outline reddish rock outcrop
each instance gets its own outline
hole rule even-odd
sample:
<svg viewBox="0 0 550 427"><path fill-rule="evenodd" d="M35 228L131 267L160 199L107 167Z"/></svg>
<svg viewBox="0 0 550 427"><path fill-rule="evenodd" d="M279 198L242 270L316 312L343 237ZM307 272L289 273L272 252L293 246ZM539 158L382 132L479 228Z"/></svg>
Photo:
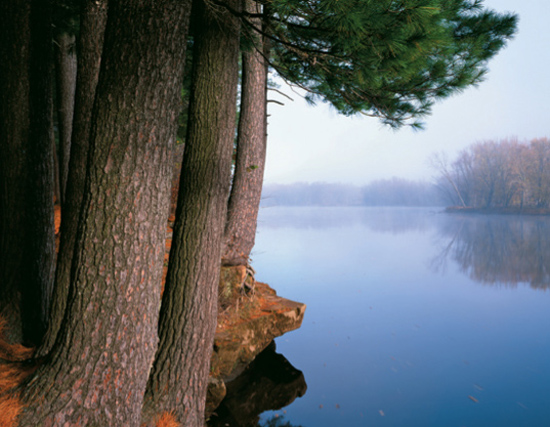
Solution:
<svg viewBox="0 0 550 427"><path fill-rule="evenodd" d="M233 267L223 267L220 280L218 321L211 364L211 375L207 406L207 414L211 413L218 405L225 395L225 382L236 378L275 338L300 327L305 313L306 305L277 296L276 292L266 284L254 281L253 277L247 273L247 269L243 265Z"/></svg>

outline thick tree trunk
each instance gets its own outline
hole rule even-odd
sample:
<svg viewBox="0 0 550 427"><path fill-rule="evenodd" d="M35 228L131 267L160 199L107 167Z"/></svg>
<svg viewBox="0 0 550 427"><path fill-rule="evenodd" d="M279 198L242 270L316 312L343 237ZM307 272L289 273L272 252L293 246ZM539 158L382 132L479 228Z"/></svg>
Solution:
<svg viewBox="0 0 550 427"><path fill-rule="evenodd" d="M189 109L189 121L171 252L159 323L159 346L148 385L143 419L149 422L159 413L172 412L183 427L196 427L204 425L204 412L210 360L217 317L217 297L223 229L226 215L236 110L236 91L238 79L239 26L237 20L223 8L198 0L193 5L193 23L196 28L193 55L193 79ZM238 1L231 0L229 5L238 10Z"/></svg>
<svg viewBox="0 0 550 427"><path fill-rule="evenodd" d="M265 165L266 147L266 109L267 65L263 57L263 44L261 36L252 34L254 47L250 50L243 52L242 57L241 105L238 129L237 144L237 152L235 169L228 206L227 222L225 227L224 246L222 257L222 263L226 265L246 265L255 242L255 238ZM261 12L261 6L253 0L245 0L246 7L248 12L257 14ZM255 17L252 21L256 27L261 27L261 19Z"/></svg>
<svg viewBox="0 0 550 427"><path fill-rule="evenodd" d="M59 181L61 204L63 205L65 201L66 185L67 185L72 132L76 81L77 71L77 59L75 41L75 36L66 32L57 35L55 39L55 54L57 101L57 107L59 134Z"/></svg>
<svg viewBox="0 0 550 427"><path fill-rule="evenodd" d="M51 94L52 62L50 6L48 1L22 1L2 2L0 13L5 18L2 23L0 86L0 276L2 305L14 313L20 305L23 338L26 343L36 345L41 341L46 325L47 302L52 288L54 255L53 188L52 98Z"/></svg>
<svg viewBox="0 0 550 427"><path fill-rule="evenodd" d="M54 289L47 332L42 345L36 352L40 355L45 355L51 350L63 319L69 290L71 266L73 258L78 222L84 193L84 185L86 173L92 116L92 112L99 75L107 14L107 0L87 1L83 0L81 9L80 36L78 42L78 67L70 161L69 166L69 173L62 214L60 233L60 247L58 255Z"/></svg>
<svg viewBox="0 0 550 427"><path fill-rule="evenodd" d="M170 161L175 139L183 72L189 5L181 0L110 1L102 63L93 113L89 161L81 219L78 229L68 302L63 323L53 349L23 391L23 400L27 406L20 418L19 426L139 426L146 383L157 344L157 325L171 173Z"/></svg>

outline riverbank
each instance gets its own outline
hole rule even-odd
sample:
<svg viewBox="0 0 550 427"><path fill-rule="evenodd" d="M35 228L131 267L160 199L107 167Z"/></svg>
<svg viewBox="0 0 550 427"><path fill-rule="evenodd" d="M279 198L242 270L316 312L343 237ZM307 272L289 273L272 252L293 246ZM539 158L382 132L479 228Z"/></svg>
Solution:
<svg viewBox="0 0 550 427"><path fill-rule="evenodd" d="M476 214L488 214L511 215L529 215L546 216L550 216L550 209L546 208L521 207L502 207L480 208L470 207L453 206L445 208L445 213Z"/></svg>
<svg viewBox="0 0 550 427"><path fill-rule="evenodd" d="M237 379L257 357L261 353L278 337L301 326L306 307L303 303L292 301L277 295L276 291L266 284L255 281L253 269L243 266L221 267L219 289L217 325L211 363L206 410L206 417L212 414L227 394L227 385ZM164 288L170 251L172 242L173 226L175 219L173 215L169 219L166 230L165 257L161 288ZM297 375L298 380L293 377L285 386L290 385L291 390L298 390L297 395L305 393L305 381ZM55 215L56 248L59 248L59 233L61 218L60 206L56 204ZM282 399L273 401L274 406L268 407L264 405L265 409L275 409ZM11 340L15 342L19 341L21 333L17 332ZM297 396L287 397L285 403L287 404ZM277 383L277 387L281 388L281 383Z"/></svg>
<svg viewBox="0 0 550 427"><path fill-rule="evenodd" d="M215 410L226 395L226 384L236 379L275 338L300 327L305 313L306 305L279 296L267 284L256 282L245 266L236 266L234 267L222 267L219 286L218 313L217 326L211 363L206 412L207 417Z"/></svg>
<svg viewBox="0 0 550 427"><path fill-rule="evenodd" d="M274 339L301 326L306 307L303 303L292 301L277 295L276 291L266 284L255 281L253 269L243 266L221 267L218 295L218 317L211 363L206 406L206 417L208 418L220 404L228 392L226 385L236 379L270 344ZM173 225L175 219L172 215L168 222L165 252L165 259L162 286L164 286L172 241Z"/></svg>

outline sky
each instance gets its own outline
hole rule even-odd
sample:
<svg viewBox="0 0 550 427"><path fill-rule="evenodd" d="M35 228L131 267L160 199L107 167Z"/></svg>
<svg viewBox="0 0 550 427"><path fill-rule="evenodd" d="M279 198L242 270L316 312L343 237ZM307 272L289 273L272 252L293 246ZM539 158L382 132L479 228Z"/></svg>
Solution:
<svg viewBox="0 0 550 427"><path fill-rule="evenodd" d="M269 98L284 102L284 107L274 103L268 103L268 141L265 183L324 182L364 185L374 180L398 177L413 180L431 180L436 173L429 165L429 157L435 152L444 151L451 160L462 150L475 142L516 138L521 141L550 136L550 16L550 2L546 0L485 0L484 5L499 12L516 12L520 17L517 35L489 64L489 73L480 85L438 103L433 108L432 115L424 119L425 129L419 132L406 127L396 131L382 125L378 119L361 116L347 117L340 115L327 104L320 102L313 106L308 105L297 91L283 84L280 89L295 100L290 101L274 92L269 92Z"/></svg>

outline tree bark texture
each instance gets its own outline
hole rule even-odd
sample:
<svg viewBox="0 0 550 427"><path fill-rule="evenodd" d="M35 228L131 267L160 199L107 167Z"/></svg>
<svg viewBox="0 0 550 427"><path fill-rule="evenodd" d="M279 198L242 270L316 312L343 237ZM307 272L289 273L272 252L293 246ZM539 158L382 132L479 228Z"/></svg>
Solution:
<svg viewBox="0 0 550 427"><path fill-rule="evenodd" d="M78 228L68 301L63 323L52 350L22 392L26 407L20 418L20 426L139 426L146 383L157 345L157 325L171 174L171 155L175 140L183 73L189 5L181 0L110 1L102 63L92 117L91 142L81 219Z"/></svg>
<svg viewBox="0 0 550 427"><path fill-rule="evenodd" d="M56 74L57 106L59 137L59 172L61 204L64 205L68 176L74 108L75 93L77 70L77 54L75 45L76 41L75 36L66 32L62 32L55 37L55 60Z"/></svg>
<svg viewBox="0 0 550 427"><path fill-rule="evenodd" d="M37 350L37 354L44 355L51 350L63 319L69 290L71 269L78 223L84 192L84 185L86 174L92 116L92 111L99 76L105 29L107 18L107 0L83 0L81 8L80 27L80 36L78 40L78 65L71 148L68 179L62 213L60 232L60 246L58 254L54 288L47 331L41 347Z"/></svg>
<svg viewBox="0 0 550 427"><path fill-rule="evenodd" d="M217 297L222 239L227 207L236 110L236 92L238 77L239 21L223 8L198 0L193 3L192 21L196 29L193 54L193 79L189 109L189 122L184 155L173 239L159 322L159 346L148 385L143 418L149 422L158 414L172 411L181 426L192 427L203 426L207 383L217 317ZM229 1L231 7L238 9L239 5L237 1Z"/></svg>
<svg viewBox="0 0 550 427"><path fill-rule="evenodd" d="M1 6L2 26L1 46L2 51L1 80L0 170L0 279L4 304L16 304L20 296L20 304L23 338L27 344L36 345L41 341L46 325L47 303L53 282L53 269L55 255L53 209L53 161L52 88L51 10L49 1L25 1L3 2Z"/></svg>
<svg viewBox="0 0 550 427"><path fill-rule="evenodd" d="M222 258L222 263L226 265L247 265L255 240L257 219L261 197L265 165L266 147L266 108L267 66L263 56L263 47L262 36L255 34L248 34L252 39L253 48L242 53L241 107L238 126L236 163L228 206L227 222L225 227L224 246ZM247 12L257 14L261 12L261 6L253 0L245 0ZM261 28L261 18L252 18L251 20L255 27Z"/></svg>

